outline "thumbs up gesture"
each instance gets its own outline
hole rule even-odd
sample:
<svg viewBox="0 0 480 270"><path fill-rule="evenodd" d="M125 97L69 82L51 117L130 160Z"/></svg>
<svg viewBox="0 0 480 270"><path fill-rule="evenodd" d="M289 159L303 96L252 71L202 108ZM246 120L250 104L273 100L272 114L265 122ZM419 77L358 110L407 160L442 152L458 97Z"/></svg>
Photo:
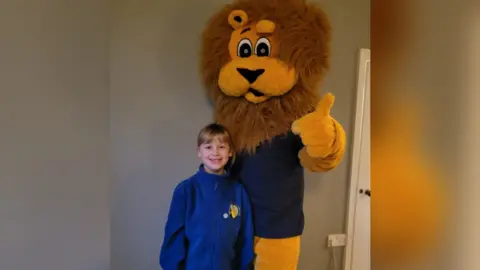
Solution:
<svg viewBox="0 0 480 270"><path fill-rule="evenodd" d="M326 158L337 153L344 148L345 141L341 142L338 142L337 138L345 136L343 129L330 115L330 111L334 101L334 96L328 92L318 104L314 112L308 114L293 122L292 127L292 132L299 135L305 147L305 149L308 155L313 158Z"/></svg>

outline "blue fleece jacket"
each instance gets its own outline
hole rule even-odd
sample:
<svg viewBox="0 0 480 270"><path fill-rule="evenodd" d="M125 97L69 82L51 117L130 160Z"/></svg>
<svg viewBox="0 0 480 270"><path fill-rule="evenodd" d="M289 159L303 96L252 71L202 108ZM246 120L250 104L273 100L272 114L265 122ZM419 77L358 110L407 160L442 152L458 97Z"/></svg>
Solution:
<svg viewBox="0 0 480 270"><path fill-rule="evenodd" d="M251 269L254 256L253 244L254 238L252 216L249 199L241 184L232 179L228 175L222 176L207 173L201 165L198 172L190 178L183 181L175 188L165 229L164 239L160 254L160 265L165 270L224 270Z"/></svg>

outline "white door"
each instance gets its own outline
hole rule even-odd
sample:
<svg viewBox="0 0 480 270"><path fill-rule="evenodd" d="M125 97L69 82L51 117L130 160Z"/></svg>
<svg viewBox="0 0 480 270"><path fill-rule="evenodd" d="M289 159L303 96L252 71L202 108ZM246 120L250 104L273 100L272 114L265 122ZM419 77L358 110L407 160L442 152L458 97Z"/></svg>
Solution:
<svg viewBox="0 0 480 270"><path fill-rule="evenodd" d="M370 219L370 49L360 49L358 71L357 96L356 111L353 147L350 187L347 222L347 241L345 257L345 270L370 270L370 228L371 224Z"/></svg>

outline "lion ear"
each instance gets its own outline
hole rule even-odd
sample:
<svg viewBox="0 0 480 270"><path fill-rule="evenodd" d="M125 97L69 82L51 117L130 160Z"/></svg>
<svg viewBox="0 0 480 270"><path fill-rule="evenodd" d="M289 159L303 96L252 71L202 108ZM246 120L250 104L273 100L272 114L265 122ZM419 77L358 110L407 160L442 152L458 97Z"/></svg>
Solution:
<svg viewBox="0 0 480 270"><path fill-rule="evenodd" d="M232 28L236 30L244 26L248 23L248 15L242 10L235 10L230 13L228 18L228 22L232 27Z"/></svg>

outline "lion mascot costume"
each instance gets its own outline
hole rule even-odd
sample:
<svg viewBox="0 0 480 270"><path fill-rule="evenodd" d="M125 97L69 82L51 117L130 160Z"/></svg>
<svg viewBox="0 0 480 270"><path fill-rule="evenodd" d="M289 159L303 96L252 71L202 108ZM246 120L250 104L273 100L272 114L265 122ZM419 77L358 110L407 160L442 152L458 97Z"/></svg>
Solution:
<svg viewBox="0 0 480 270"><path fill-rule="evenodd" d="M329 114L335 98L329 93L320 98L317 90L329 66L330 54L331 27L325 12L304 0L237 0L223 8L210 19L202 37L201 66L202 78L214 107L215 120L226 127L232 135L237 152L237 157L231 171L243 184L252 201L255 231L255 268L262 270L296 269L300 252L300 240L304 227L303 203L304 189L304 168L314 172L326 172L336 167L343 158L346 144L344 128Z"/></svg>

